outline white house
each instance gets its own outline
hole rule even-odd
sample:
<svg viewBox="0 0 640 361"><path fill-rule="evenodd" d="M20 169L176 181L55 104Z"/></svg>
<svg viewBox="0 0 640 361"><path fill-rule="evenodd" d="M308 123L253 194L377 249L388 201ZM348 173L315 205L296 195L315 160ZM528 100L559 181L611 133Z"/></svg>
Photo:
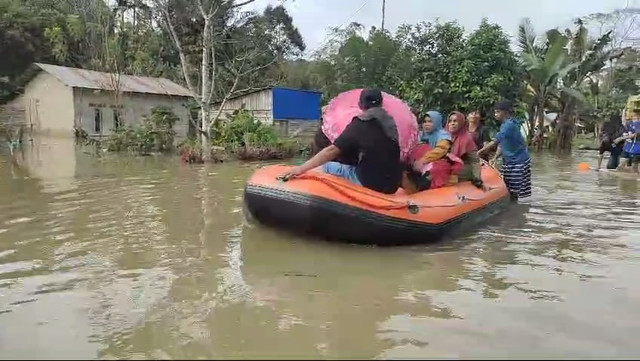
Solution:
<svg viewBox="0 0 640 361"><path fill-rule="evenodd" d="M75 128L82 129L92 136L100 136L109 135L115 128L125 125L139 125L144 117L150 115L152 109L157 106L167 106L181 119L174 127L177 138L187 137L189 114L186 105L191 93L183 87L167 79L112 74L80 69L36 63L38 73L26 86L22 95L5 105L5 114L20 111L24 114L23 123L36 132L67 134L72 135Z"/></svg>

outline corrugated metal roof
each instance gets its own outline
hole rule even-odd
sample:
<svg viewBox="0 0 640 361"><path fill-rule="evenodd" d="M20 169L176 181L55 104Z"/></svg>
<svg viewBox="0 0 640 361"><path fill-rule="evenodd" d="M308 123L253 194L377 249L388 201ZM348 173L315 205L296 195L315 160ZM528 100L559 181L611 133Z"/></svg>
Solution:
<svg viewBox="0 0 640 361"><path fill-rule="evenodd" d="M115 91L114 74L47 64L37 63L35 65L44 71L54 76L66 85L70 87L106 90ZM167 79L161 78L142 77L127 75L120 75L119 85L120 91L125 92L164 95L190 97L191 93L185 88Z"/></svg>

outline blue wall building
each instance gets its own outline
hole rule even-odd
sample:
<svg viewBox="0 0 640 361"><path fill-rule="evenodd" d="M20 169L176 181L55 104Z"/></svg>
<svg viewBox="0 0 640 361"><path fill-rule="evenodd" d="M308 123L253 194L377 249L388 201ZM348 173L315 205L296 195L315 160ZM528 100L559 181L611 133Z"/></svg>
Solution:
<svg viewBox="0 0 640 361"><path fill-rule="evenodd" d="M255 117L263 123L273 125L279 128L283 134L292 135L309 135L316 131L321 114L321 102L322 92L313 90L295 89L283 87L271 87L230 98L225 105L222 117L229 116L235 111L243 108L252 112Z"/></svg>

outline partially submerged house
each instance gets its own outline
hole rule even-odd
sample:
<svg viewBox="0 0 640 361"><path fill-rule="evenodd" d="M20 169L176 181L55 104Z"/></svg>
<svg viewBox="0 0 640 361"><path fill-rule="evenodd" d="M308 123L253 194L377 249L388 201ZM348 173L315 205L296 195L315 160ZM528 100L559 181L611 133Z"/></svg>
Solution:
<svg viewBox="0 0 640 361"><path fill-rule="evenodd" d="M221 115L222 119L229 118L236 110L245 109L253 113L254 117L263 123L276 126L283 135L309 136L313 134L317 128L321 113L321 101L322 93L318 91L280 87L270 87L229 98L223 108Z"/></svg>
<svg viewBox="0 0 640 361"><path fill-rule="evenodd" d="M37 132L55 133L72 135L75 128L83 129L91 136L100 136L109 135L115 128L127 125L135 126L141 124L143 118L150 115L153 108L160 106L168 107L181 119L174 127L177 139L185 137L188 129L189 117L187 102L192 95L187 89L167 79L113 74L46 64L35 63L38 73L26 86L22 95L5 105L5 111L14 112L21 111L24 117L23 124Z"/></svg>

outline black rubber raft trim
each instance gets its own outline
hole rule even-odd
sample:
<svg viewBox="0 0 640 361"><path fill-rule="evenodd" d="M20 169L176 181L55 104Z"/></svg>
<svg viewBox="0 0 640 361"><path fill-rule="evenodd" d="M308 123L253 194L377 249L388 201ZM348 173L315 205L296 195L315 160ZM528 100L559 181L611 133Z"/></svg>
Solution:
<svg viewBox="0 0 640 361"><path fill-rule="evenodd" d="M263 186L247 184L244 190L244 200L247 211L259 222L293 231L321 237L328 240L359 244L388 245L403 245L433 243L446 235L457 234L485 220L506 207L509 203L508 195L502 198L442 223L436 224L425 223L391 217L324 198ZM422 208L419 212L437 212L438 208Z"/></svg>

